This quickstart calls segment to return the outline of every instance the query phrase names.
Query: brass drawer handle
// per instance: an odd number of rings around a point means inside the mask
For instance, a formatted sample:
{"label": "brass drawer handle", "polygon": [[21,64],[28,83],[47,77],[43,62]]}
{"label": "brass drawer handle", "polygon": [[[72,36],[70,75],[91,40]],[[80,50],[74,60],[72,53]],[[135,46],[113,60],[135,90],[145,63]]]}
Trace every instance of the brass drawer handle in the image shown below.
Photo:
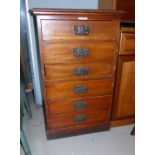
{"label": "brass drawer handle", "polygon": [[87,119],[87,116],[83,114],[78,114],[80,115],[76,115],[74,118],[74,120],[79,122],[83,121]]}
{"label": "brass drawer handle", "polygon": [[74,70],[75,75],[87,75],[89,71],[89,68],[87,67],[75,67]]}
{"label": "brass drawer handle", "polygon": [[84,57],[88,56],[88,48],[74,48],[73,51],[73,55],[76,57]]}
{"label": "brass drawer handle", "polygon": [[86,108],[87,104],[87,102],[83,101],[79,101],[75,103],[74,107],[75,109],[79,109]]}
{"label": "brass drawer handle", "polygon": [[88,89],[88,87],[86,86],[75,86],[73,89],[74,93],[78,93],[76,94],[81,93],[85,93]]}
{"label": "brass drawer handle", "polygon": [[82,25],[78,25],[74,26],[74,33],[77,35],[88,35],[90,30],[88,26]]}

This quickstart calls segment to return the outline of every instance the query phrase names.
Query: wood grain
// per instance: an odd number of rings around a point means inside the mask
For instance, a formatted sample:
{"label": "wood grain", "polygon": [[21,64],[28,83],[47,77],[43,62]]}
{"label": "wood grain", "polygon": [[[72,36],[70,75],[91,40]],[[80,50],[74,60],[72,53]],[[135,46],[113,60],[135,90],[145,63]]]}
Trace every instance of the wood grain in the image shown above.
{"label": "wood grain", "polygon": [[[101,122],[108,121],[109,117],[109,111],[107,110],[96,110],[98,111],[93,110],[93,111],[78,112],[74,112],[57,114],[50,115],[48,118],[49,121],[47,122],[52,122],[49,125],[50,128],[54,128],[54,129],[58,128],[62,128],[71,126],[82,125],[89,123],[96,122]],[[86,117],[86,119],[82,121],[76,121],[75,118],[78,115],[85,115]]]}
{"label": "wood grain", "polygon": [[[114,20],[115,21],[66,21],[48,20],[42,20],[42,37],[44,41],[51,41],[70,40],[77,40],[75,41],[82,40],[113,40],[117,38],[118,28],[118,22]],[[90,30],[90,31],[88,35],[76,35],[74,32],[74,27],[80,25],[88,26]]]}
{"label": "wood grain", "polygon": [[[72,41],[74,40],[67,42],[60,42],[60,41],[56,43],[48,42],[44,42],[42,56],[44,63],[67,63],[84,62],[88,62],[96,60],[113,61],[114,57],[114,51],[116,47],[116,42],[114,41],[108,41],[110,42],[104,41],[95,41],[91,42],[85,41],[86,42],[80,41]],[[73,55],[73,49],[75,48],[87,48],[88,50],[88,55],[84,57],[77,57]]]}
{"label": "wood grain", "polygon": [[135,22],[135,0],[116,0],[116,10],[120,10],[125,11],[125,13],[121,18],[122,21]]}
{"label": "wood grain", "polygon": [[113,120],[116,119],[128,117],[134,116],[135,112],[135,76],[135,67],[134,56],[129,56],[127,57],[123,56],[119,58],[117,76],[116,83],[114,100],[112,118]]}
{"label": "wood grain", "polygon": [[[55,100],[57,99],[61,99],[77,97],[95,96],[96,95],[104,95],[112,93],[113,86],[112,85],[112,81],[109,79],[102,79],[100,80],[91,80],[85,81],[67,82],[58,82],[56,83],[47,81],[45,84],[46,86],[46,95],[47,99]],[[78,86],[85,86],[89,89],[85,92],[79,93],[74,93],[73,89]]]}
{"label": "wood grain", "polygon": [[[112,62],[105,62],[99,61],[101,62],[96,61],[96,62],[91,63],[87,63],[69,64],[59,64],[45,65],[45,76],[46,80],[57,81],[62,81],[60,80],[67,81],[84,80],[86,80],[98,78],[110,77],[112,76],[113,64]],[[75,69],[78,68],[82,68],[80,67],[84,67],[88,69],[88,73],[85,75],[78,75],[75,73]]]}
{"label": "wood grain", "polygon": [[127,125],[136,123],[135,122],[135,118],[134,117],[129,117],[129,118],[114,120],[113,119],[110,123],[111,125],[109,126],[113,127]]}
{"label": "wood grain", "polygon": [[[76,98],[63,100],[54,101],[50,101],[50,100],[46,103],[48,103],[48,114],[53,114],[64,113],[73,111],[82,112],[86,110],[88,111],[92,111],[96,110],[105,109],[109,110],[111,107],[112,96],[108,95],[104,96],[90,97],[82,98],[74,99]],[[84,102],[86,103],[86,107],[82,108],[75,108],[75,105],[80,102]]]}
{"label": "wood grain", "polygon": [[126,55],[135,54],[135,36],[134,32],[132,33],[121,33],[121,40],[120,44],[121,42],[120,46],[119,55]]}
{"label": "wood grain", "polygon": [[38,16],[42,18],[43,19],[61,20],[79,20],[78,16],[79,17],[88,17],[88,20],[92,20],[96,21],[103,20],[107,21],[112,20],[119,20],[120,18],[124,13],[123,11],[113,10],[101,10],[93,9],[95,10],[87,9],[84,10],[80,9],[59,9],[41,8],[34,8],[30,10],[30,12],[31,14],[38,17]]}
{"label": "wood grain", "polygon": [[[73,135],[109,129],[110,124],[110,112],[112,101],[113,88],[115,77],[116,63],[117,61],[120,32],[120,16],[123,13],[118,11],[85,10],[51,9],[32,9],[31,12],[37,18],[37,30],[38,34],[40,55],[44,98],[46,133],[48,138],[53,138],[62,136]],[[76,35],[74,32],[74,26],[78,25],[89,26],[90,32],[88,35]],[[73,70],[76,67],[82,67],[84,66],[89,67],[89,74],[81,76],[74,75]],[[77,57],[73,55],[73,48],[88,48],[88,55],[84,57]],[[82,100],[88,102],[86,107],[82,109],[74,109],[76,103]],[[89,89],[82,93],[76,93],[72,90],[78,86],[85,86]],[[86,120],[79,122],[74,119],[76,115],[87,115]]]}

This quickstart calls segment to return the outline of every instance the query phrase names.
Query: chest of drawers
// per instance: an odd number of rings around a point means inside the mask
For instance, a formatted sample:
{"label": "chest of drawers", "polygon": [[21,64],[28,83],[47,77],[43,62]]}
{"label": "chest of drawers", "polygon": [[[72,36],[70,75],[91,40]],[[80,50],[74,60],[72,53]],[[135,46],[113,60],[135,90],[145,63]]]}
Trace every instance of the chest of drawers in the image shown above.
{"label": "chest of drawers", "polygon": [[74,135],[109,129],[110,125],[110,115],[115,77],[116,61],[117,60],[120,29],[119,15],[120,16],[122,12],[111,11],[83,10],[33,9],[31,11],[36,18],[41,63],[42,79],[43,83],[44,99],[45,120],[46,128],[47,138],[53,138],[71,135]]}

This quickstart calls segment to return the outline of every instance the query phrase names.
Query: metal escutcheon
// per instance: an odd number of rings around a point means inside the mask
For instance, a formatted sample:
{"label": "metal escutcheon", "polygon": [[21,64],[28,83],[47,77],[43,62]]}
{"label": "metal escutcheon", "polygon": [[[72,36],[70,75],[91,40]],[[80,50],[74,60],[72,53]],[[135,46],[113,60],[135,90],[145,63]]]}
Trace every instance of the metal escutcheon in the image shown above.
{"label": "metal escutcheon", "polygon": [[80,115],[76,115],[74,118],[75,121],[81,121],[79,122],[86,120],[87,116],[83,114],[78,114]]}
{"label": "metal escutcheon", "polygon": [[79,109],[86,108],[87,104],[87,102],[83,101],[79,101],[75,103],[74,107],[75,109]]}
{"label": "metal escutcheon", "polygon": [[78,25],[74,26],[74,33],[77,35],[88,35],[90,30],[88,26],[82,25]]}
{"label": "metal escutcheon", "polygon": [[84,57],[88,56],[88,48],[74,48],[73,51],[73,55],[76,57]]}
{"label": "metal escutcheon", "polygon": [[74,93],[83,93],[87,91],[88,89],[88,87],[86,86],[75,86],[73,89]]}
{"label": "metal escutcheon", "polygon": [[89,70],[89,68],[87,67],[76,67],[75,69],[74,67],[74,71],[75,75],[87,75]]}

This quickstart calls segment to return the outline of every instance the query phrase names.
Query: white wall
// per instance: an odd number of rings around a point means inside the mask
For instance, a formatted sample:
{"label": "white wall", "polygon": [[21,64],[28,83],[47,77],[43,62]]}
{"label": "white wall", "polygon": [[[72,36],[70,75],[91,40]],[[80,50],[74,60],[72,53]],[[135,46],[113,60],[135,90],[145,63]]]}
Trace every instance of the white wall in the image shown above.
{"label": "white wall", "polygon": [[30,9],[33,8],[39,7],[40,8],[71,8],[75,9],[73,8],[80,9],[97,9],[98,7],[98,0],[28,0],[29,2]]}

